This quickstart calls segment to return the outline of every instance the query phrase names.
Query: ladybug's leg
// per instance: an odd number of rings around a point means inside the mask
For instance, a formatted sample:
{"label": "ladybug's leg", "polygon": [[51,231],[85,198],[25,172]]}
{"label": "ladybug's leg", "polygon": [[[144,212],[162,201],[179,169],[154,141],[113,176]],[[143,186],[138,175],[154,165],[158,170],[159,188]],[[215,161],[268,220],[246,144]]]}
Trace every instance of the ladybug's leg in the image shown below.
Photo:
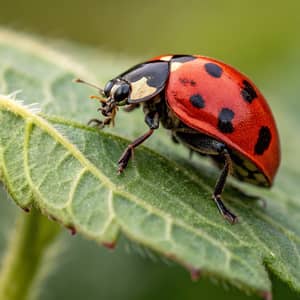
{"label": "ladybug's leg", "polygon": [[179,142],[175,135],[173,133],[171,136],[172,140],[174,143],[179,144]]}
{"label": "ladybug's leg", "polygon": [[94,125],[92,126],[97,127],[101,129],[105,127],[105,126],[110,124],[112,120],[113,119],[108,117],[103,120],[104,121],[95,118],[90,120],[89,119],[88,125]]}
{"label": "ladybug's leg", "polygon": [[135,140],[130,144],[127,147],[124,151],[120,158],[118,162],[119,166],[118,171],[119,174],[123,172],[123,171],[127,166],[130,159],[133,155],[134,149],[135,148],[141,144],[146,140],[153,134],[154,130],[158,128],[159,126],[159,116],[157,112],[155,112],[153,118],[152,116],[152,112],[150,115],[150,113],[145,116],[145,121],[150,128],[149,131]]}
{"label": "ladybug's leg", "polygon": [[153,134],[154,129],[150,129],[149,131],[140,137],[135,140],[130,144],[127,147],[121,156],[118,162],[119,166],[118,171],[118,173],[122,173],[125,168],[126,168],[128,163],[130,159],[133,155],[134,148],[135,148],[141,144]]}
{"label": "ladybug's leg", "polygon": [[173,132],[178,139],[191,150],[195,151],[202,155],[207,155],[220,157],[224,161],[224,165],[217,181],[212,197],[218,208],[221,214],[232,224],[236,222],[237,218],[225,205],[222,201],[221,197],[226,181],[226,179],[232,168],[232,162],[230,156],[227,149],[226,150],[226,145],[212,138],[198,132],[192,129],[187,127],[179,128],[173,131]]}
{"label": "ladybug's leg", "polygon": [[117,108],[113,108],[107,112],[104,104],[104,107],[101,107],[96,110],[103,112],[101,113],[106,117],[103,121],[95,118],[90,120],[89,119],[88,125],[94,124],[94,127],[97,127],[101,129],[108,125],[112,124],[114,127],[114,120],[117,112]]}
{"label": "ladybug's leg", "polygon": [[125,106],[123,109],[124,111],[129,112],[133,111],[134,109],[139,108],[140,104],[138,103],[134,104],[136,103],[132,104],[130,104]]}
{"label": "ladybug's leg", "polygon": [[218,179],[212,196],[214,201],[216,204],[220,212],[229,222],[233,224],[237,221],[237,217],[225,206],[221,199],[221,195],[223,191],[225,185],[226,179],[232,167],[232,164],[230,156],[226,148],[224,148],[220,154],[224,157],[225,163],[224,161],[224,166]]}

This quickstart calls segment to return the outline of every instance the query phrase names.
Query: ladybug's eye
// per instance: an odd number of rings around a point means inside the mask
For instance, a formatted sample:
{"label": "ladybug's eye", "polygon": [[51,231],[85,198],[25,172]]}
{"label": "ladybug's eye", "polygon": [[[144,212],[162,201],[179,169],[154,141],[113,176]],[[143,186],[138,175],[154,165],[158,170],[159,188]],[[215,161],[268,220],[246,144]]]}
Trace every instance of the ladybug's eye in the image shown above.
{"label": "ladybug's eye", "polygon": [[115,83],[111,80],[109,81],[108,81],[104,88],[104,93],[106,97],[109,97],[110,93],[111,90],[114,84]]}
{"label": "ladybug's eye", "polygon": [[118,102],[120,102],[126,99],[127,98],[128,98],[130,92],[130,88],[129,84],[125,83],[121,85],[117,88],[117,89],[114,94],[114,99]]}

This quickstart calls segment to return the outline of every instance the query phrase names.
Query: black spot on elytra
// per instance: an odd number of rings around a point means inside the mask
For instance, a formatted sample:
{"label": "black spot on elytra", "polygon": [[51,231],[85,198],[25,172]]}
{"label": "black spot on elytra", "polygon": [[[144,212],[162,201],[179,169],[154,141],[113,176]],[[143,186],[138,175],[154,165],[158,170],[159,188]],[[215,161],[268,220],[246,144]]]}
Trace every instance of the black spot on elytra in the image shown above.
{"label": "black spot on elytra", "polygon": [[241,95],[246,102],[251,103],[256,97],[257,99],[257,94],[253,87],[248,81],[244,80],[243,83],[243,87],[241,91]]}
{"label": "black spot on elytra", "polygon": [[174,55],[171,60],[173,62],[178,62],[182,63],[194,60],[196,59],[196,57],[189,55]]}
{"label": "black spot on elytra", "polygon": [[271,140],[271,133],[270,129],[266,126],[262,126],[259,131],[259,133],[257,141],[255,145],[254,152],[258,155],[262,155],[268,148],[270,144]]}
{"label": "black spot on elytra", "polygon": [[195,94],[191,96],[189,100],[190,100],[191,104],[196,108],[199,108],[200,109],[205,107],[205,102],[202,96],[198,94]]}
{"label": "black spot on elytra", "polygon": [[219,114],[218,119],[218,128],[221,132],[226,133],[232,133],[234,130],[233,123],[232,125],[232,120],[234,117],[234,112],[231,110],[227,108],[223,108]]}
{"label": "black spot on elytra", "polygon": [[218,78],[220,78],[221,77],[223,72],[222,68],[218,65],[214,63],[206,63],[204,66],[207,73],[213,77]]}
{"label": "black spot on elytra", "polygon": [[196,86],[196,82],[194,80],[186,78],[180,78],[179,80],[183,85],[188,86],[186,85]]}

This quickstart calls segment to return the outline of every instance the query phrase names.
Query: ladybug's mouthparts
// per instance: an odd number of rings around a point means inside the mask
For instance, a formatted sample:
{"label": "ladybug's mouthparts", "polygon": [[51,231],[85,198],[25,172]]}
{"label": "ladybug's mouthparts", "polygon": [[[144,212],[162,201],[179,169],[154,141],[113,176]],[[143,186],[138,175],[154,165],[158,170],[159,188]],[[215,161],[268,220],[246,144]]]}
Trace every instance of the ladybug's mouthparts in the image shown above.
{"label": "ladybug's mouthparts", "polygon": [[111,125],[114,126],[115,122],[115,118],[118,108],[115,101],[110,99],[109,98],[110,101],[107,100],[106,102],[101,102],[102,106],[96,110],[100,111],[105,118],[102,122],[102,120],[92,119],[91,121],[96,123],[99,128],[102,128],[107,125]]}
{"label": "ladybug's mouthparts", "polygon": [[90,99],[94,99],[98,100],[101,104],[102,107],[98,108],[98,111],[101,111],[104,116],[108,116],[115,108],[117,106],[115,100],[111,98],[106,99],[102,97],[100,97],[96,95],[92,95],[91,97],[90,95]]}
{"label": "ladybug's mouthparts", "polygon": [[102,115],[106,117],[111,116],[115,111],[117,107],[116,102],[113,100],[110,99],[105,102],[102,102],[102,107],[98,108],[98,111],[101,111]]}

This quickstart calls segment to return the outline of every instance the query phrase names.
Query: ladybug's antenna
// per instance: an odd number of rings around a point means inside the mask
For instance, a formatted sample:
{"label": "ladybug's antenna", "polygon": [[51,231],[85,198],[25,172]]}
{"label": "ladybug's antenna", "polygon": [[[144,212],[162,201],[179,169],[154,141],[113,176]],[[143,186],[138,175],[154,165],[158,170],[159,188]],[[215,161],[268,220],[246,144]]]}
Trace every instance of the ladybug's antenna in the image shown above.
{"label": "ladybug's antenna", "polygon": [[81,83],[85,84],[89,86],[97,89],[97,91],[98,89],[100,93],[104,95],[104,90],[101,88],[91,83],[85,81],[79,78],[75,79],[74,78],[74,82]]}

